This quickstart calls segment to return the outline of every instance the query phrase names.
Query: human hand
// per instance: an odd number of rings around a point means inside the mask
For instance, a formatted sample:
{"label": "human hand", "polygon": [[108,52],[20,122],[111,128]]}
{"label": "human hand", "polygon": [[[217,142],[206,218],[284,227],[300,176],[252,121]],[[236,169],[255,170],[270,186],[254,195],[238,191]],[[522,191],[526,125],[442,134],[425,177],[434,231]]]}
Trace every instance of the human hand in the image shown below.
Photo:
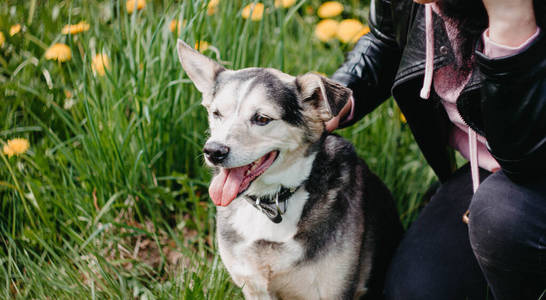
{"label": "human hand", "polygon": [[492,41],[502,45],[516,47],[520,45],[524,42],[536,32],[537,27],[533,5],[533,0],[482,0],[488,14],[489,22],[489,37]]}
{"label": "human hand", "polygon": [[338,128],[341,119],[342,120],[351,111],[352,103],[354,102],[351,98],[354,96],[351,96],[345,105],[338,114],[339,115],[335,116],[331,119],[325,123],[326,129],[330,132]]}

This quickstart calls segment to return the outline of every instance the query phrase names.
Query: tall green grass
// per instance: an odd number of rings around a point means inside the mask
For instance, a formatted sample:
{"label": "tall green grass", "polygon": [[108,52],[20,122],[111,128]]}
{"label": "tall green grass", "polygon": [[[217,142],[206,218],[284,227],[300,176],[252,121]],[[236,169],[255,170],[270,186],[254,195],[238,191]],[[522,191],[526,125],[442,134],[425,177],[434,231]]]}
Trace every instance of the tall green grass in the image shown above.
{"label": "tall green grass", "polygon": [[[212,46],[203,52],[233,69],[251,66],[274,67],[293,74],[315,71],[331,74],[343,61],[343,54],[351,48],[335,40],[323,44],[312,35],[318,17],[308,11],[320,5],[319,0],[299,1],[292,8],[278,9],[269,1],[262,21],[254,22],[240,18],[241,7],[253,1],[221,1],[214,15],[207,15],[207,1],[148,1],[145,9],[133,14],[126,13],[125,1],[10,1],[0,3],[0,29],[7,39],[0,51],[0,148],[13,137],[24,137],[30,141],[31,149],[21,156],[8,157],[0,152],[0,298],[73,299],[77,297],[107,299],[147,298],[214,299],[241,298],[239,289],[233,286],[216,253],[214,242],[214,207],[208,199],[207,190],[210,174],[204,166],[201,151],[207,132],[206,116],[200,105],[200,96],[179,66],[175,50],[176,38],[189,42],[206,41]],[[341,134],[353,141],[359,153],[392,190],[405,225],[409,224],[422,204],[421,197],[433,179],[394,103],[389,100],[375,112]],[[72,60],[62,63],[44,59],[45,50],[56,41],[67,44],[72,49]],[[110,59],[110,67],[105,76],[96,76],[91,69],[92,56],[104,52]],[[357,17],[365,22],[367,7],[358,1],[347,1],[344,17]],[[62,26],[82,20],[90,23],[90,30],[76,35],[61,35]],[[172,20],[186,21],[179,32],[173,33],[167,28]],[[13,37],[8,34],[10,26],[19,22],[24,29]]]}

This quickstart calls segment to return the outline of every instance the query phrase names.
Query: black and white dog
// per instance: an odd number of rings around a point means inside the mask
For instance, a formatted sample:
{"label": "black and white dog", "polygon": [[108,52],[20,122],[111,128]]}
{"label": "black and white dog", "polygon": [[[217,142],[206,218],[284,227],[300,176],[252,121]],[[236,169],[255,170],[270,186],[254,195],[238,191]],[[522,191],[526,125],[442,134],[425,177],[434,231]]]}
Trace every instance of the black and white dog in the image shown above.
{"label": "black and white dog", "polygon": [[220,255],[235,283],[242,288],[246,299],[353,299],[364,295],[368,299],[380,298],[386,269],[402,234],[402,229],[390,192],[357,156],[352,145],[341,137],[330,134],[325,130],[324,122],[336,115],[350,97],[350,90],[322,76],[311,73],[294,77],[274,69],[250,68],[239,70],[228,70],[179,40],[177,46],[179,58],[184,69],[203,96],[202,104],[207,108],[211,136],[204,146],[205,162],[217,171],[210,185],[209,192],[213,202],[217,205],[217,236]]}

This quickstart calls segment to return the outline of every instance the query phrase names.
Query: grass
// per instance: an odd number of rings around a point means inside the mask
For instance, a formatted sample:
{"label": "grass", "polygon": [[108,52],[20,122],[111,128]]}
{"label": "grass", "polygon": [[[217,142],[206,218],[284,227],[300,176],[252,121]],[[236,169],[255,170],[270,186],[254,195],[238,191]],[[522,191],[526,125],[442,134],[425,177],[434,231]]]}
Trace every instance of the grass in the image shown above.
{"label": "grass", "polygon": [[[178,37],[191,44],[206,40],[211,46],[203,53],[224,62],[229,69],[253,66],[274,67],[295,75],[315,70],[329,75],[342,63],[344,55],[351,47],[334,40],[323,44],[312,35],[318,19],[314,11],[321,2],[317,0],[299,1],[291,8],[277,9],[268,1],[263,21],[253,22],[240,18],[241,7],[253,1],[221,1],[214,15],[207,15],[207,1],[148,1],[145,8],[133,14],[126,13],[125,1],[8,1],[0,3],[0,29],[7,39],[0,49],[0,148],[11,138],[22,137],[30,140],[30,149],[22,155],[9,157],[0,152],[0,299],[73,299],[77,298],[106,299],[234,299],[241,298],[240,290],[232,284],[215,251],[214,236],[214,207],[206,194],[210,175],[202,161],[201,148],[206,137],[206,115],[200,104],[200,96],[182,71],[176,58],[175,44]],[[338,132],[354,142],[359,154],[386,183],[396,197],[402,221],[407,227],[422,205],[421,197],[434,177],[421,156],[393,101],[389,100],[374,112],[352,127]],[[58,42],[66,43],[72,51],[72,59],[62,63],[45,59],[44,53],[49,46]],[[359,1],[345,1],[344,17],[354,17],[366,22],[367,7]],[[98,53],[108,54],[110,67],[104,76],[95,75],[91,67],[92,56]],[[83,21],[90,23],[89,31],[72,35],[61,35],[62,26]],[[178,33],[169,32],[168,26],[173,19],[186,22]],[[8,28],[17,23],[23,25],[20,32],[10,37]]]}

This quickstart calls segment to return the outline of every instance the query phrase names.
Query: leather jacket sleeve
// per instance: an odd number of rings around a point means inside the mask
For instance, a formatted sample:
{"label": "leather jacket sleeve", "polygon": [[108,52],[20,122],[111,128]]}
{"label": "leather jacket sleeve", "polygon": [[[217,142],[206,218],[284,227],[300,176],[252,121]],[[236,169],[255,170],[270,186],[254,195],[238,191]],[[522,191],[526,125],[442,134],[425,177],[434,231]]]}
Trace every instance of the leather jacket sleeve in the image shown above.
{"label": "leather jacket sleeve", "polygon": [[525,50],[512,56],[493,59],[488,58],[479,51],[475,51],[483,81],[481,103],[485,136],[488,142],[489,150],[501,166],[505,174],[515,181],[525,181],[540,176],[544,176],[546,168],[546,35],[543,31]]}
{"label": "leather jacket sleeve", "polygon": [[352,120],[343,124],[343,126],[348,126],[359,120],[366,114],[371,111],[390,96],[390,92],[401,55],[401,51],[395,38],[392,16],[392,10],[390,1],[386,0],[372,0],[370,4],[370,14],[369,19],[370,33],[362,37],[348,54],[344,63],[333,75],[331,78],[350,88],[353,92],[353,96],[355,101],[354,110],[354,116]]}

